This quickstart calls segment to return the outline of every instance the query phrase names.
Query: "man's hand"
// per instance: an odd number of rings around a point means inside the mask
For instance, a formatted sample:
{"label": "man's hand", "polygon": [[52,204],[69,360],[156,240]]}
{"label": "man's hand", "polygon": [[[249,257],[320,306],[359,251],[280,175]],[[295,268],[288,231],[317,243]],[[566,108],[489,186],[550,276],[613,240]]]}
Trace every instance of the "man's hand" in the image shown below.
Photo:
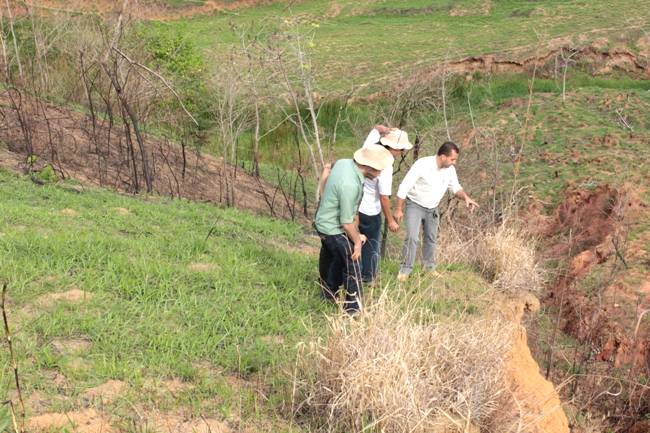
{"label": "man's hand", "polygon": [[[353,251],[351,255],[351,259],[354,261],[358,261],[361,257],[362,243],[360,242],[354,244],[354,246]],[[360,235],[364,237],[366,236],[362,235]]]}
{"label": "man's hand", "polygon": [[363,234],[360,234],[360,237],[361,245],[364,245],[367,241],[367,236]]}
{"label": "man's hand", "polygon": [[358,224],[358,214],[354,221],[350,223],[343,223],[342,227],[345,233],[349,240],[353,245],[353,250],[351,256],[352,260],[356,261],[360,258],[361,254],[361,249],[363,244],[367,239],[365,235],[359,233]]}
{"label": "man's hand", "polygon": [[468,208],[469,208],[471,214],[472,213],[473,213],[476,208],[480,207],[479,204],[472,199],[468,196],[466,196],[465,199],[465,203]]}
{"label": "man's hand", "polygon": [[392,232],[396,232],[398,231],[400,226],[399,225],[395,220],[388,222],[388,229]]}
{"label": "man's hand", "polygon": [[393,215],[394,218],[397,224],[401,223],[401,222],[403,218],[403,212],[401,208],[398,208]]}
{"label": "man's hand", "polygon": [[391,130],[392,129],[382,124],[378,124],[373,128],[375,129],[379,132],[381,136],[386,136],[384,135],[388,134]]}
{"label": "man's hand", "polygon": [[318,189],[319,197],[322,195],[326,182],[331,172],[332,167],[332,163],[326,163],[324,166],[319,179]]}

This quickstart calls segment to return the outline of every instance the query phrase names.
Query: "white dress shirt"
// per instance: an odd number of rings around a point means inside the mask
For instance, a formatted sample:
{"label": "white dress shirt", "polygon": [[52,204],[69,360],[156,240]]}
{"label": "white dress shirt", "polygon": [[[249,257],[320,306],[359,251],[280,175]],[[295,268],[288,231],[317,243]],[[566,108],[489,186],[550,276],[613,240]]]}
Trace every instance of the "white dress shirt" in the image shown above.
{"label": "white dress shirt", "polygon": [[401,183],[398,189],[397,196],[402,199],[409,199],[421,206],[429,209],[436,208],[447,190],[455,194],[463,188],[459,183],[454,166],[440,169],[437,164],[436,156],[419,158],[412,166]]}

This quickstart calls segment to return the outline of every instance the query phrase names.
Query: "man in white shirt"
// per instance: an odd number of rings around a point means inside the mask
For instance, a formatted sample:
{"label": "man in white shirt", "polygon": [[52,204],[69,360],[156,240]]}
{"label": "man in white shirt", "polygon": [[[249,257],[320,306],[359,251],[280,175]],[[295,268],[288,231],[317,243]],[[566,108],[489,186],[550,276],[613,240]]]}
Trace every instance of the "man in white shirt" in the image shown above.
{"label": "man in white shirt", "polygon": [[[390,198],[392,191],[393,165],[388,165],[376,179],[364,179],[363,196],[359,208],[359,231],[367,237],[367,242],[363,245],[361,257],[361,271],[363,283],[371,283],[376,277],[380,255],[381,215],[383,211],[389,231],[395,232],[399,231],[399,225],[393,216],[391,209]],[[363,147],[383,146],[396,158],[413,147],[409,141],[407,132],[394,128],[389,128],[383,125],[376,125],[365,140]]]}
{"label": "man in white shirt", "polygon": [[436,156],[424,157],[417,160],[409,170],[398,189],[396,209],[394,217],[399,224],[404,216],[403,209],[406,202],[406,234],[398,277],[398,281],[405,281],[411,272],[415,261],[420,227],[423,226],[423,247],[422,258],[424,268],[430,271],[435,270],[435,254],[439,216],[437,207],[447,190],[451,191],[456,197],[463,199],[471,212],[479,205],[466,194],[459,183],[454,166],[457,160],[459,152],[458,146],[452,142],[445,142],[438,150]]}

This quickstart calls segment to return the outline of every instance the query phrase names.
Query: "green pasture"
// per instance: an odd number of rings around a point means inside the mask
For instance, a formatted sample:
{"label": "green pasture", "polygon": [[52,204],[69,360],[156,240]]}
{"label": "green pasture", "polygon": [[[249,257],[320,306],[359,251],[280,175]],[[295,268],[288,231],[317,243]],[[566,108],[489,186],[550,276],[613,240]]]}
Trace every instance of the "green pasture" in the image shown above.
{"label": "green pasture", "polygon": [[[360,2],[349,0],[328,1],[316,0],[292,3],[279,2],[270,5],[251,7],[187,19],[146,24],[163,33],[179,34],[194,44],[211,60],[240,42],[235,28],[267,36],[276,28],[290,28],[313,36],[313,43],[309,49],[320,91],[325,94],[345,92],[354,87],[362,93],[381,90],[389,82],[394,83],[446,60],[485,54],[502,53],[512,57],[542,53],[561,39],[568,39],[578,46],[587,44],[597,38],[608,38],[608,45],[631,45],[647,31],[650,14],[650,1],[620,0],[613,8],[611,2],[600,0],[587,2],[582,0],[560,1],[555,0],[531,1],[440,0],[378,1]],[[524,48],[523,53],[509,53]]]}

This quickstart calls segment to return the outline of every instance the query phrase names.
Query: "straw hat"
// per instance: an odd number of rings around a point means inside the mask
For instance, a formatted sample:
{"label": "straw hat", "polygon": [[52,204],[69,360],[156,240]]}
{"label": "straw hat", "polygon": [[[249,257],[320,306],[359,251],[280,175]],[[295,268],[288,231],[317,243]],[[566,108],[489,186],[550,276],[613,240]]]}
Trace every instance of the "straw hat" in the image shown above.
{"label": "straw hat", "polygon": [[394,159],[392,155],[388,150],[381,146],[371,146],[367,147],[362,147],[355,152],[353,157],[355,162],[361,165],[365,165],[377,170],[382,170],[393,164]]}
{"label": "straw hat", "polygon": [[380,138],[380,143],[384,145],[392,148],[398,150],[408,150],[412,149],[413,145],[409,141],[407,132],[399,129],[392,129],[389,133],[384,136]]}

